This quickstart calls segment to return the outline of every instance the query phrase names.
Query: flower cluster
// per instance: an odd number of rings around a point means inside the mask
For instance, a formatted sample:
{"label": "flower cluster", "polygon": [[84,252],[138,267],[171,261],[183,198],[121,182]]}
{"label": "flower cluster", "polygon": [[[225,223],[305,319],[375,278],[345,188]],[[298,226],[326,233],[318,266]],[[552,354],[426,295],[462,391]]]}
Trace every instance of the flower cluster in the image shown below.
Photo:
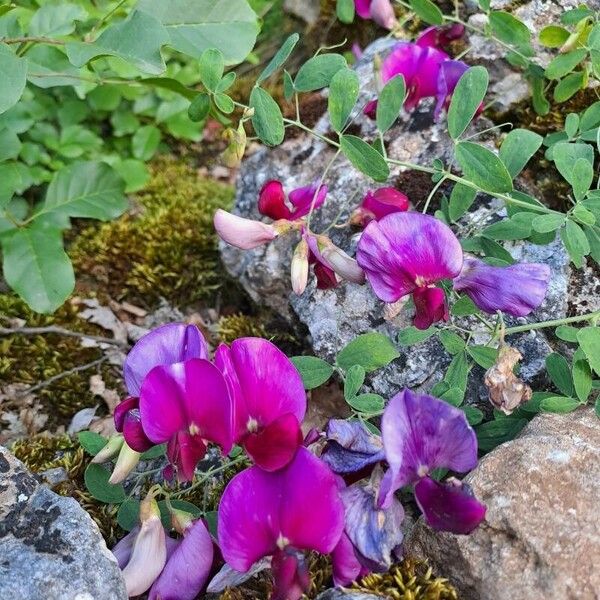
{"label": "flower cluster", "polygon": [[[294,364],[274,345],[261,338],[243,338],[217,348],[212,362],[208,357],[207,344],[195,326],[182,324],[164,325],[144,336],[129,353],[125,365],[125,378],[130,396],[119,405],[115,418],[123,446],[139,449],[166,442],[169,465],[164,476],[190,482],[209,442],[217,444],[226,455],[235,443],[241,446],[254,464],[231,479],[222,496],[218,513],[218,546],[225,562],[234,570],[246,572],[263,557],[270,557],[274,583],[274,600],[297,600],[310,586],[305,552],[310,550],[332,555],[335,584],[346,585],[365,573],[389,568],[402,541],[401,524],[405,513],[394,493],[399,487],[414,484],[415,498],[429,524],[436,529],[468,534],[484,517],[485,509],[472,495],[468,487],[453,479],[441,484],[430,477],[432,470],[442,467],[463,473],[477,463],[477,442],[463,412],[435,398],[403,391],[391,400],[382,418],[382,438],[369,433],[360,422],[331,421],[325,435],[327,442],[321,456],[317,456],[321,434],[314,432],[303,438],[301,426],[306,410],[306,393]],[[205,586],[214,562],[213,541],[203,521],[176,509],[169,510],[180,539],[172,539],[162,524],[154,495],[160,492],[153,488],[141,507],[140,524],[113,549],[123,572],[130,597],[150,590],[150,599],[169,598],[185,600],[194,598]]]}

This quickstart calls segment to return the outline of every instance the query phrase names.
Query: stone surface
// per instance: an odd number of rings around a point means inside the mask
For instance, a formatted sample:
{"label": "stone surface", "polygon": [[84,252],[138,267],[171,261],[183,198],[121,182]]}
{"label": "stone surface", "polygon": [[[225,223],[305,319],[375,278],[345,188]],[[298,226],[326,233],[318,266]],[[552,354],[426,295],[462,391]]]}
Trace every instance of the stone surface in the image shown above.
{"label": "stone surface", "polygon": [[462,600],[592,600],[600,598],[600,518],[600,421],[591,408],[582,408],[568,415],[545,414],[538,416],[526,427],[518,438],[499,447],[482,459],[481,464],[464,480],[472,485],[476,496],[488,506],[485,522],[470,536],[434,533],[420,520],[406,542],[408,553],[429,558],[433,567],[443,572],[459,590]]}
{"label": "stone surface", "polygon": [[[385,319],[385,308],[368,287],[344,283],[334,290],[317,290],[313,280],[300,298],[292,293],[289,274],[292,249],[297,240],[287,236],[248,252],[221,243],[221,255],[228,271],[238,279],[255,302],[269,306],[292,322],[297,319],[309,329],[311,346],[317,355],[330,359],[347,343],[359,334],[375,330],[383,332],[396,341],[399,330],[411,324],[412,314],[405,309],[392,319]],[[262,149],[245,161],[239,174],[235,211],[245,217],[260,218],[256,207],[259,190],[268,179],[280,179],[287,190],[318,180],[334,153],[330,146],[310,136],[302,135],[291,139],[275,149]],[[395,159],[430,166],[435,158],[449,159],[453,146],[442,123],[434,123],[430,104],[424,103],[414,112],[403,116],[386,135],[388,155]],[[399,347],[400,357],[370,381],[373,390],[388,397],[404,386],[428,391],[441,377],[450,358],[435,338],[409,348]],[[329,187],[328,201],[313,217],[311,227],[316,232],[322,231],[335,219],[342,223],[369,188],[377,186],[351,166],[344,158],[339,158],[329,170],[326,182]],[[559,241],[545,247],[518,242],[506,244],[516,258],[531,262],[545,262],[552,267],[552,283],[547,299],[539,310],[529,318],[533,320],[565,317],[567,307],[568,259]],[[542,331],[512,339],[525,358],[521,373],[528,384],[541,375],[545,357],[552,349]],[[370,44],[356,67],[361,86],[359,107],[374,96],[373,60],[376,55],[383,56],[395,42],[385,39]],[[432,185],[428,175],[395,167],[387,184],[399,185],[419,210]],[[500,203],[486,197],[478,199],[479,207],[468,214],[459,225],[459,231],[477,231],[506,214]],[[359,232],[346,229],[331,229],[330,234],[335,243],[353,255]],[[472,373],[469,401],[487,400],[486,392],[481,384],[482,372],[476,368]],[[372,140],[376,130],[372,121],[358,113],[353,124],[354,132]],[[322,133],[329,132],[328,116],[323,116],[315,128]],[[480,118],[473,127],[483,129],[490,125]],[[526,319],[514,319],[509,324],[526,323]]]}
{"label": "stone surface", "polygon": [[125,586],[115,559],[108,549],[95,523],[74,499],[58,496],[48,488],[39,484],[23,465],[4,448],[0,446],[0,597],[12,600],[127,600]]}

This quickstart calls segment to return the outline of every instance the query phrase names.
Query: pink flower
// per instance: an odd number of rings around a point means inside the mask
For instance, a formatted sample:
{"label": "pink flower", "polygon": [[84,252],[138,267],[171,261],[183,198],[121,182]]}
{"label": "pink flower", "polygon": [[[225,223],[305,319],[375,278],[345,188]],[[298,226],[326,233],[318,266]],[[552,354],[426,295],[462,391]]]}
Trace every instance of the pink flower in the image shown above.
{"label": "pink flower", "polygon": [[373,191],[368,191],[364,197],[360,205],[353,213],[351,217],[351,223],[364,227],[372,220],[378,220],[389,214],[407,211],[409,207],[409,202],[407,196],[393,187],[384,187]]}
{"label": "pink flower", "polygon": [[355,0],[355,8],[358,15],[364,19],[371,19],[376,22],[380,26],[390,30],[394,27],[396,20],[394,10],[390,0]]}
{"label": "pink flower", "polygon": [[245,250],[252,249],[269,242],[275,239],[280,233],[275,226],[237,216],[222,209],[217,209],[214,218],[214,226],[220,238],[231,245]]}
{"label": "pink flower", "polygon": [[282,183],[277,180],[270,180],[263,186],[259,195],[258,208],[260,213],[275,220],[285,219],[292,221],[307,215],[310,211],[314,199],[314,209],[319,208],[325,201],[328,189],[326,185],[321,185],[317,190],[317,186],[308,186],[295,189],[289,193],[289,201],[291,208],[287,204],[285,194]]}
{"label": "pink flower", "polygon": [[423,47],[427,46],[442,49],[452,41],[463,37],[465,30],[464,25],[457,23],[444,26],[431,26],[424,30],[419,36],[415,42],[418,45]]}

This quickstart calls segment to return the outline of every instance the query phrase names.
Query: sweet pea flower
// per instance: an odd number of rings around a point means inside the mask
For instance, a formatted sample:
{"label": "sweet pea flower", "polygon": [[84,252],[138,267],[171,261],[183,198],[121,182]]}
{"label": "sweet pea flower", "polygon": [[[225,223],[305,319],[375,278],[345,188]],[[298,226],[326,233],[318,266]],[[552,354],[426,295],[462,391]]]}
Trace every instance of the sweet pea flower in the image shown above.
{"label": "sweet pea flower", "polygon": [[467,256],[464,261],[463,267],[459,275],[453,282],[455,290],[467,294],[480,309],[490,313],[500,310],[516,317],[526,316],[541,305],[546,295],[551,272],[549,266],[545,264],[529,263],[520,263],[504,267],[497,267],[491,266],[473,257]]}
{"label": "sweet pea flower", "polygon": [[233,403],[233,442],[241,444],[254,462],[268,472],[282,468],[291,461],[302,443],[301,423],[306,411],[306,393],[299,373],[287,356],[273,344],[267,340],[259,338],[239,338],[229,346],[222,344],[216,350],[214,361],[226,380]]}
{"label": "sweet pea flower", "polygon": [[273,600],[298,600],[308,587],[309,577],[303,554],[307,550],[313,550],[324,554],[332,552],[340,540],[344,527],[344,509],[335,476],[323,462],[302,446],[287,466],[274,472],[268,472],[255,465],[235,476],[228,484],[221,499],[218,512],[218,538],[223,558],[235,571],[246,572],[261,558],[272,555],[272,569],[275,582]]}
{"label": "sweet pea flower", "polygon": [[355,8],[358,15],[364,19],[371,19],[384,28],[392,30],[396,22],[396,19],[393,7],[390,0],[355,0]]}
{"label": "sweet pea flower", "polygon": [[308,245],[315,261],[326,267],[342,278],[355,283],[362,284],[365,280],[365,274],[355,259],[352,258],[342,250],[333,244],[333,242],[325,235],[306,234]]}
{"label": "sweet pea flower", "polygon": [[244,250],[252,249],[267,243],[275,239],[281,232],[275,224],[268,224],[258,221],[241,217],[228,212],[222,209],[217,209],[214,216],[213,223],[216,231],[220,238],[229,244]]}
{"label": "sweet pea flower", "polygon": [[[448,110],[453,92],[464,72],[468,70],[469,66],[464,62],[457,60],[448,60],[441,64],[437,82],[438,86],[436,97],[436,105],[434,111],[434,119],[437,121],[442,110]],[[476,116],[481,113],[484,107],[483,102],[477,109]]]}
{"label": "sweet pea flower", "polygon": [[459,23],[456,23],[444,26],[433,26],[429,27],[422,32],[415,41],[416,45],[423,47],[432,47],[442,49],[452,41],[463,37],[465,30],[465,26]]}
{"label": "sweet pea flower", "polygon": [[409,294],[413,295],[416,312],[413,324],[420,329],[426,329],[438,320],[448,320],[448,311],[443,290],[433,286],[442,279],[451,279],[459,275],[463,262],[463,253],[459,242],[448,226],[432,216],[419,213],[393,213],[378,221],[372,221],[365,229],[358,244],[357,259],[376,295],[385,302],[392,303]]}
{"label": "sweet pea flower", "polygon": [[373,191],[369,190],[365,195],[359,207],[351,214],[350,223],[364,227],[373,220],[378,220],[389,214],[396,212],[404,212],[408,210],[409,206],[409,201],[406,195],[393,187],[384,187]]}
{"label": "sweet pea flower", "polygon": [[322,185],[318,187],[315,185],[302,187],[295,189],[289,193],[288,199],[292,209],[286,202],[286,196],[281,182],[277,180],[270,180],[264,184],[259,195],[258,208],[260,213],[275,220],[279,220],[283,219],[293,221],[309,214],[314,199],[314,210],[323,205],[327,195],[328,189],[326,185]]}
{"label": "sweet pea flower", "polygon": [[463,473],[473,469],[477,463],[477,439],[463,412],[443,401],[428,395],[420,395],[405,389],[390,400],[382,418],[382,434],[386,458],[390,467],[382,480],[379,499],[380,506],[390,506],[396,490],[407,485],[414,484],[415,498],[428,524],[435,529],[465,534],[471,532],[485,517],[486,508],[474,498],[469,488],[453,480],[446,484],[437,482],[429,476],[437,467]]}

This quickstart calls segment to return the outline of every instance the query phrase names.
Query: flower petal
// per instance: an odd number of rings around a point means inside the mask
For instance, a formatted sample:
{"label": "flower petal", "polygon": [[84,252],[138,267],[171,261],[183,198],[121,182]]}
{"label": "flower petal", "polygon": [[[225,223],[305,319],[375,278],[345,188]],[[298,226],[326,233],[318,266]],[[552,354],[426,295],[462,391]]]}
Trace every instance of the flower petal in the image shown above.
{"label": "flower petal", "polygon": [[327,185],[321,185],[318,189],[317,193],[317,186],[313,185],[295,189],[289,193],[289,200],[296,209],[292,214],[290,218],[297,219],[306,215],[310,212],[311,205],[314,199],[314,210],[315,210],[322,206],[325,201],[328,191]]}
{"label": "flower petal", "polygon": [[139,397],[134,397],[130,396],[119,403],[115,408],[113,417],[114,417],[115,428],[117,432],[122,432],[124,423],[125,417],[128,411],[139,408]]}
{"label": "flower petal", "polygon": [[371,18],[380,26],[389,30],[393,29],[396,22],[395,12],[390,0],[372,0],[370,10]]}
{"label": "flower petal", "polygon": [[464,412],[439,399],[423,394],[415,394],[406,388],[390,400],[382,418],[382,434],[387,462],[390,467],[381,485],[380,504],[387,506],[391,501],[394,491],[407,484],[415,482],[437,468],[445,468],[459,472],[465,472],[475,467],[477,463],[477,442],[475,433],[468,423]]}
{"label": "flower petal", "polygon": [[202,520],[197,520],[186,531],[183,538],[170,557],[159,577],[151,588],[148,600],[194,600],[204,588],[212,567],[213,559],[213,541]]}
{"label": "flower petal", "polygon": [[298,448],[303,443],[303,438],[299,420],[293,415],[289,413],[279,417],[260,430],[256,433],[250,433],[243,441],[244,448],[255,463],[266,471],[275,471],[287,465],[293,458]]}
{"label": "flower petal", "polygon": [[468,486],[457,481],[448,483],[440,483],[426,476],[415,485],[415,498],[421,510],[428,525],[437,531],[447,531],[457,534],[469,534],[484,520],[487,508],[475,498]]}
{"label": "flower petal", "polygon": [[187,360],[191,358],[208,358],[208,351],[206,341],[196,326],[182,323],[173,323],[158,327],[141,338],[133,347],[126,357],[124,365],[124,375],[126,386],[131,396],[139,396],[142,383],[146,375],[156,366],[166,365]]}
{"label": "flower petal", "polygon": [[123,569],[129,561],[135,541],[140,529],[139,524],[128,533],[113,547],[111,551],[117,560],[120,569]]}
{"label": "flower petal", "polygon": [[413,322],[416,328],[423,330],[428,329],[432,324],[442,320],[447,322],[449,315],[444,289],[434,287],[419,287],[414,290],[413,297],[416,313]]}
{"label": "flower petal", "polygon": [[467,257],[460,275],[454,281],[454,289],[467,294],[479,308],[489,313],[493,313],[499,310],[518,317],[527,315],[540,306],[546,295],[551,272],[549,266],[545,264],[527,263],[520,263],[505,267],[496,267],[488,265],[478,259]]}
{"label": "flower petal", "polygon": [[134,409],[127,412],[123,421],[123,435],[128,446],[137,452],[142,453],[150,449],[154,445],[148,438],[145,433],[142,425],[141,416],[139,409]]}
{"label": "flower petal", "polygon": [[370,10],[371,0],[354,0],[356,12],[363,19],[370,19]]}
{"label": "flower petal", "polygon": [[424,30],[415,41],[416,45],[424,47],[429,46],[436,48],[442,48],[446,46],[452,41],[461,38],[465,32],[465,26],[459,23],[455,23],[444,26],[431,26]]}
{"label": "flower petal", "polygon": [[357,261],[364,271],[375,293],[381,300],[391,303],[412,292],[416,287],[432,284],[444,278],[455,278],[460,272],[463,260],[462,249],[458,240],[448,226],[432,216],[412,212],[393,213],[378,221],[371,222],[364,231],[358,244]]}
{"label": "flower petal", "polygon": [[252,249],[269,242],[276,238],[278,234],[276,228],[272,225],[249,219],[243,218],[218,208],[215,214],[213,222],[216,231],[220,238],[231,245],[244,250]]}
{"label": "flower petal", "polygon": [[408,210],[409,206],[409,202],[407,196],[395,188],[391,187],[378,188],[375,192],[368,191],[361,204],[361,208],[372,216],[362,222],[364,226],[373,219],[378,220],[390,214],[397,212],[404,212]]}
{"label": "flower petal", "polygon": [[358,559],[354,547],[347,534],[344,532],[341,537],[339,542],[331,553],[331,558],[333,569],[333,577],[334,585],[339,586],[347,586],[354,581],[368,572],[361,564]]}
{"label": "flower petal", "polygon": [[170,440],[167,446],[167,456],[171,464],[175,467],[178,481],[183,482],[189,482],[193,480],[197,464],[206,454],[207,447],[204,441],[200,435],[192,435],[185,431],[178,431]]}
{"label": "flower petal", "polygon": [[272,561],[272,569],[274,584],[273,593],[270,600],[299,600],[310,587],[310,576],[306,560],[303,554],[292,549],[285,550],[278,550],[274,555]]}
{"label": "flower petal", "polygon": [[259,194],[258,205],[258,209],[261,214],[274,220],[285,219],[289,219],[291,215],[291,211],[287,206],[285,202],[285,194],[282,183],[277,180],[270,180],[264,184]]}
{"label": "flower petal", "polygon": [[434,119],[437,121],[442,110],[448,108],[452,94],[460,78],[469,67],[466,63],[456,60],[447,60],[441,64],[438,76],[436,98],[436,106],[434,112]]}

